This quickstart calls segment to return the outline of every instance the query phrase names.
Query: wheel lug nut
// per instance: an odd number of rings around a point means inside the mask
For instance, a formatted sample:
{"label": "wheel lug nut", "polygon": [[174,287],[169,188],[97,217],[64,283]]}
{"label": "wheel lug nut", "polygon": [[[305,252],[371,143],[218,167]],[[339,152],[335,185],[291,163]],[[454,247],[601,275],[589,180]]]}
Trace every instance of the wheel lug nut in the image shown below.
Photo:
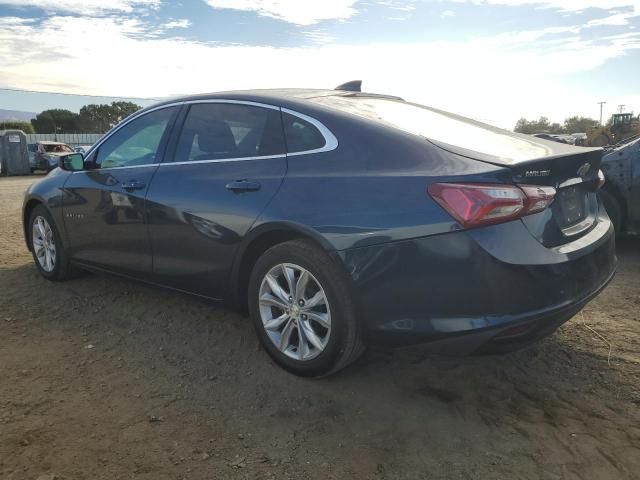
{"label": "wheel lug nut", "polygon": [[304,306],[304,302],[305,304],[304,300],[300,299],[299,302],[298,302],[300,306]]}

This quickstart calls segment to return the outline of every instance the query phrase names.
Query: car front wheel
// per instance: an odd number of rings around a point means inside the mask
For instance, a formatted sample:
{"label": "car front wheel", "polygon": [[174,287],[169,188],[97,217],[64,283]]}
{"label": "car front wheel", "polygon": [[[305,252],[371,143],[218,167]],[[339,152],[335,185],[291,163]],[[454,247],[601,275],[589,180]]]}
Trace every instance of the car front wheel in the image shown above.
{"label": "car front wheel", "polygon": [[249,303],[250,313],[260,341],[271,357],[280,365],[292,373],[303,376],[321,376],[336,372],[356,359],[363,350],[349,283],[345,273],[324,251],[307,241],[295,240],[277,245],[266,251],[258,260],[251,275],[249,289]]}
{"label": "car front wheel", "polygon": [[72,269],[62,243],[60,235],[52,218],[48,211],[41,204],[33,209],[30,216],[29,223],[29,239],[33,256],[36,266],[43,277],[49,280],[60,281],[66,280],[72,276]]}

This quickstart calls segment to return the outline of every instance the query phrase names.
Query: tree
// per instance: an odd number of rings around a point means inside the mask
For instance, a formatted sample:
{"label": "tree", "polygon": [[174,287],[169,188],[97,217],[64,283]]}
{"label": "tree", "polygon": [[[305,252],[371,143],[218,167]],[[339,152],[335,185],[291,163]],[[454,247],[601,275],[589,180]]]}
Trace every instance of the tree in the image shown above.
{"label": "tree", "polygon": [[547,117],[541,117],[537,120],[530,121],[525,118],[519,119],[515,126],[514,131],[519,133],[532,134],[542,132],[546,132],[557,133],[553,131],[561,129],[560,125],[556,123],[551,125]]}
{"label": "tree", "polygon": [[30,122],[22,121],[0,121],[0,130],[20,130],[27,134],[35,133],[35,130]]}
{"label": "tree", "polygon": [[36,118],[31,120],[31,123],[36,133],[73,133],[78,131],[78,114],[64,109],[50,109],[42,112],[37,115]]}
{"label": "tree", "polygon": [[577,116],[573,116],[565,119],[564,124],[564,128],[567,133],[586,133],[591,129],[599,125],[598,121],[587,117]]}
{"label": "tree", "polygon": [[140,106],[134,103],[121,101],[117,102],[115,101],[110,104],[92,104],[84,106],[80,109],[79,122],[80,130],[84,132],[93,133],[104,133],[128,116],[141,108]]}

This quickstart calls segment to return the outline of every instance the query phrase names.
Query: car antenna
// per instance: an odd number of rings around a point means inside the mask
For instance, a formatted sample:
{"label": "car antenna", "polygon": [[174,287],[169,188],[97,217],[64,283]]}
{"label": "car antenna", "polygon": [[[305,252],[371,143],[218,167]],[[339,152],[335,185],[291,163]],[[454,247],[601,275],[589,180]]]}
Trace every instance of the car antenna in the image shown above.
{"label": "car antenna", "polygon": [[362,92],[361,88],[362,84],[362,80],[354,80],[342,84],[336,87],[334,90],[338,90],[356,92]]}

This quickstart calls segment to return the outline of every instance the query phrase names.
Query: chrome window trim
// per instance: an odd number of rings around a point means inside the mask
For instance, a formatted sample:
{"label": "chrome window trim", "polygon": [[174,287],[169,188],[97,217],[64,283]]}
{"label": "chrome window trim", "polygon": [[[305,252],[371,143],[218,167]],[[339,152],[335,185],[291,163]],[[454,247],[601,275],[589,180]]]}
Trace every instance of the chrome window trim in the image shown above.
{"label": "chrome window trim", "polygon": [[275,110],[280,110],[282,108],[274,105],[257,102],[240,100],[216,99],[203,99],[201,100],[191,100],[183,102],[183,104],[188,104],[188,105],[204,103],[220,103],[231,104],[246,105],[260,107]]}
{"label": "chrome window trim", "polygon": [[195,160],[188,161],[168,162],[164,162],[160,164],[160,166],[183,165],[197,164],[208,163],[220,163],[240,161],[251,161],[256,160],[267,159],[286,158],[286,154],[279,154],[275,155],[271,155],[248,157],[243,157],[227,158],[217,159]]}
{"label": "chrome window trim", "polygon": [[[333,134],[323,123],[312,117],[290,109],[269,104],[257,102],[240,100],[222,99],[198,99],[192,100],[175,102],[158,106],[133,114],[108,132],[88,150],[84,157],[87,158],[105,142],[122,128],[131,122],[145,115],[162,109],[186,105],[215,103],[245,105],[253,106],[275,110],[292,115],[308,122],[317,128],[325,140],[325,145],[321,148],[290,153],[275,155],[221,159],[194,161],[164,162],[151,164],[117,167],[110,167],[96,170],[103,170],[133,168],[169,164],[178,165],[182,164],[203,163],[217,163],[244,160],[254,160],[285,157],[319,153],[335,150],[338,146],[338,140]],[[81,171],[73,173],[83,173]]]}
{"label": "chrome window trim", "polygon": [[318,129],[325,140],[325,145],[320,148],[309,150],[304,150],[299,152],[287,153],[287,156],[294,156],[319,153],[335,150],[338,146],[338,140],[326,126],[316,119],[307,115],[285,108],[281,108],[281,111],[302,119],[313,125]]}

